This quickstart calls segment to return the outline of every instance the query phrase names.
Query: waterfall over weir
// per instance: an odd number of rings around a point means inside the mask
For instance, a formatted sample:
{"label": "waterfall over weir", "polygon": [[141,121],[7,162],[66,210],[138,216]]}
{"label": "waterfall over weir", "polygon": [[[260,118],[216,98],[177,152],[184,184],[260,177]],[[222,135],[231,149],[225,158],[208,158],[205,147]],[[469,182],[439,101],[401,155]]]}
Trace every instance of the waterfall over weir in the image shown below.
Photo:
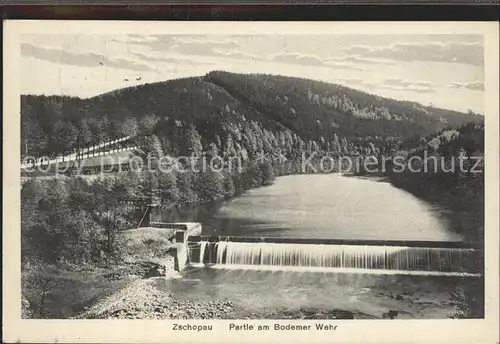
{"label": "waterfall over weir", "polygon": [[474,275],[480,271],[475,249],[465,248],[409,247],[401,246],[340,245],[278,243],[252,243],[223,241],[217,242],[200,241],[189,245],[189,262],[192,266],[200,264],[226,268],[292,270],[325,271],[389,274],[444,275]]}

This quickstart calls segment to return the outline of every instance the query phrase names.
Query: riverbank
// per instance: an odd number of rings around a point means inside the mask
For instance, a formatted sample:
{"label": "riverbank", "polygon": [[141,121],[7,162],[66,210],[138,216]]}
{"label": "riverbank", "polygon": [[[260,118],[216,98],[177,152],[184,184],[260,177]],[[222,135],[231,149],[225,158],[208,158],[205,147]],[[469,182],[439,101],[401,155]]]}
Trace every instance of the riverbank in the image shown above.
{"label": "riverbank", "polygon": [[441,215],[449,221],[451,230],[462,236],[464,241],[468,241],[484,245],[484,186],[481,175],[475,178],[471,177],[472,181],[468,184],[464,183],[455,187],[445,187],[436,180],[426,180],[418,175],[407,173],[388,173],[387,180],[390,184],[423,200],[442,209]]}
{"label": "riverbank", "polygon": [[[457,312],[457,308],[453,301],[449,299],[446,283],[440,283],[436,286],[433,282],[425,281],[409,287],[407,283],[387,283],[382,281],[380,285],[374,285],[370,288],[361,288],[356,292],[350,289],[345,291],[350,295],[337,295],[329,304],[336,304],[339,308],[317,305],[290,307],[272,307],[269,303],[268,307],[250,307],[232,299],[231,295],[224,297],[209,292],[205,295],[199,295],[194,298],[181,296],[175,292],[163,291],[157,285],[161,278],[151,278],[143,280],[137,280],[113,294],[103,298],[83,312],[72,318],[75,319],[177,319],[181,320],[194,319],[357,319],[445,319],[453,316]],[[335,288],[339,291],[346,288],[341,285]],[[360,309],[359,300],[366,304]],[[206,288],[212,288],[209,283]]]}
{"label": "riverbank", "polygon": [[73,317],[85,311],[99,301],[117,293],[138,281],[161,276],[174,276],[174,258],[167,254],[171,246],[174,230],[153,228],[140,228],[119,232],[117,240],[120,244],[120,258],[106,262],[101,265],[84,264],[80,265],[61,264],[56,266],[32,266],[22,271],[23,313],[23,318],[48,318],[63,319]]}
{"label": "riverbank", "polygon": [[389,182],[388,176],[382,173],[364,174],[363,175],[354,173],[344,173],[343,172],[342,177],[355,178],[364,180],[368,180],[376,182]]}
{"label": "riverbank", "polygon": [[228,300],[216,300],[196,301],[177,298],[173,295],[161,291],[152,285],[152,279],[135,281],[125,288],[110,296],[101,300],[84,312],[73,318],[76,319],[174,319],[178,320],[199,319],[353,319],[357,318],[364,319],[374,318],[365,314],[336,309],[328,310],[315,308],[283,309],[267,312],[260,310],[250,310],[241,308],[233,302]]}
{"label": "riverbank", "polygon": [[139,280],[132,283],[115,294],[100,301],[89,309],[76,317],[78,319],[108,319],[112,318],[123,319],[232,319],[236,318],[233,310],[234,306],[231,302],[207,300],[206,302],[195,302],[187,300],[178,300],[170,294],[162,292],[150,284],[149,280]]}

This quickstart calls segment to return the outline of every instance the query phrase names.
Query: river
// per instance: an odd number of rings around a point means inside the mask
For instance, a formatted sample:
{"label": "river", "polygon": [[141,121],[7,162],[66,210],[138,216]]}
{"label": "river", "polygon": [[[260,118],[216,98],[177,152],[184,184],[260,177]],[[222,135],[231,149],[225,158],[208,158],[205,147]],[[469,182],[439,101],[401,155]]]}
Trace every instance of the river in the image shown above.
{"label": "river", "polygon": [[[342,176],[335,174],[301,175],[279,177],[273,185],[247,191],[244,195],[229,201],[176,212],[170,211],[162,214],[162,221],[189,221],[202,222],[203,234],[240,236],[358,239],[457,241],[462,239],[452,228],[446,210],[423,201],[410,194],[383,181]],[[153,282],[161,289],[175,294],[182,298],[199,299],[229,299],[246,311],[241,316],[257,317],[283,309],[313,308],[346,310],[363,318],[378,318],[390,310],[398,310],[399,317],[418,318],[444,318],[454,311],[449,299],[450,292],[458,282],[458,278],[450,277],[371,275],[321,272],[237,270],[192,267],[183,272],[181,278],[172,280],[158,280]]]}

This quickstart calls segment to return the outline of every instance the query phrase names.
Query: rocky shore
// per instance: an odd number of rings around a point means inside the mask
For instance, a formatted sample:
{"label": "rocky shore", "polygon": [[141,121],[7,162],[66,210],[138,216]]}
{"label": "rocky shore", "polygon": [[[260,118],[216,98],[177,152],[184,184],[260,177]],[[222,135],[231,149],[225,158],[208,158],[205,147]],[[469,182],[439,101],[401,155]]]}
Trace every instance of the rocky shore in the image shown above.
{"label": "rocky shore", "polygon": [[168,255],[160,259],[130,261],[102,277],[111,280],[129,280],[130,284],[112,295],[102,299],[74,318],[79,319],[199,319],[237,319],[233,303],[225,300],[216,301],[196,302],[189,300],[179,300],[172,295],[159,290],[150,283],[156,278],[174,278],[179,275],[174,269],[174,258]]}
{"label": "rocky shore", "polygon": [[177,278],[178,274],[173,268],[173,257],[167,256],[163,261],[142,261],[130,262],[112,272],[105,275],[104,277],[111,280],[130,280],[128,286],[111,295],[100,300],[72,319],[177,319],[181,320],[196,319],[342,319],[368,318],[363,314],[355,314],[348,311],[335,309],[331,310],[308,308],[292,309],[254,310],[242,309],[231,301],[225,300],[196,301],[185,299],[178,299],[173,295],[160,290],[154,286],[154,281],[159,278]]}
{"label": "rocky shore", "polygon": [[266,312],[249,312],[238,308],[231,301],[223,300],[201,302],[203,301],[181,300],[177,299],[170,294],[164,293],[153,286],[146,280],[139,280],[131,283],[128,287],[113,295],[100,301],[74,319],[177,319],[181,320],[194,319],[312,319],[349,319],[362,318],[366,319],[371,317],[361,314],[356,314],[343,310],[321,310],[313,308],[290,310],[285,309]]}
{"label": "rocky shore", "polygon": [[100,301],[85,312],[76,317],[78,319],[113,319],[111,318],[123,319],[233,319],[237,318],[234,309],[234,305],[228,301],[218,301],[196,302],[188,300],[178,300],[174,298],[170,294],[164,293],[148,283],[147,280],[139,280],[131,283],[128,287],[113,295]]}
{"label": "rocky shore", "polygon": [[175,275],[173,257],[167,255],[166,259],[153,261],[140,261],[124,263],[123,265],[108,273],[102,276],[111,280],[132,279],[144,279],[156,277],[170,277]]}

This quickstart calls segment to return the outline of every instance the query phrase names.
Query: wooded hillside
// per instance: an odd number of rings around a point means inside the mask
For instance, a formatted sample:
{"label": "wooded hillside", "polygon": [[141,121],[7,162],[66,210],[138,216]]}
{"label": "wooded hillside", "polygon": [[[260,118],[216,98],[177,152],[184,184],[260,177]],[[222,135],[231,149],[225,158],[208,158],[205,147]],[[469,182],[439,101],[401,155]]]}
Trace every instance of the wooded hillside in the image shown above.
{"label": "wooded hillside", "polygon": [[54,96],[22,95],[22,141],[21,153],[29,156],[53,155],[124,135],[156,135],[165,154],[176,156],[199,150],[211,150],[215,148],[227,155],[233,154],[232,149],[250,156],[262,150],[270,152],[272,147],[283,148],[304,145],[312,150],[341,151],[351,153],[368,146],[369,142],[382,149],[412,136],[424,136],[448,127],[455,127],[471,121],[482,120],[482,116],[422,106],[416,103],[392,100],[337,85],[305,79],[268,75],[244,75],[217,71],[209,73],[203,77],[186,78],[122,89],[88,99]]}

